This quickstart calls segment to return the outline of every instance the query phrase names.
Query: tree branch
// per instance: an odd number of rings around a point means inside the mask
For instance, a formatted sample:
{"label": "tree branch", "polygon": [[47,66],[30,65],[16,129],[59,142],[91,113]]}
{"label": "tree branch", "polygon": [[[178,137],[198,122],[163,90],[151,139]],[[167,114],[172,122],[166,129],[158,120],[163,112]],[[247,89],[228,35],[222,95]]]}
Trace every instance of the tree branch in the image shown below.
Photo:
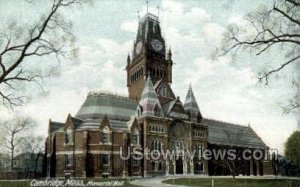
{"label": "tree branch", "polygon": [[292,59],[291,59],[283,64],[279,67],[266,73],[265,75],[259,78],[260,83],[261,82],[264,80],[267,82],[265,83],[267,86],[268,82],[268,77],[272,74],[278,72],[284,68],[284,67],[297,60],[298,59],[300,59],[300,55],[296,57]]}
{"label": "tree branch", "polygon": [[297,23],[295,24],[300,25],[300,21],[297,20],[293,18],[283,11],[276,7],[273,8],[273,9],[281,14],[288,19],[294,23]]}

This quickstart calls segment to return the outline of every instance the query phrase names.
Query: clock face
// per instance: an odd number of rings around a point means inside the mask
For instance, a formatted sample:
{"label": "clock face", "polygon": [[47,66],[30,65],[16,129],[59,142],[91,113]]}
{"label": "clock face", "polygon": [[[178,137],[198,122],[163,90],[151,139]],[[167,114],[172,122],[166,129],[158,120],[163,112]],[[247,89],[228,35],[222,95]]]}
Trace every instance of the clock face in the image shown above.
{"label": "clock face", "polygon": [[143,42],[139,41],[136,46],[136,53],[139,54],[142,48],[142,43]]}
{"label": "clock face", "polygon": [[151,45],[154,50],[158,52],[162,50],[163,46],[164,45],[160,42],[161,41],[157,39],[153,39],[152,41],[151,39]]}

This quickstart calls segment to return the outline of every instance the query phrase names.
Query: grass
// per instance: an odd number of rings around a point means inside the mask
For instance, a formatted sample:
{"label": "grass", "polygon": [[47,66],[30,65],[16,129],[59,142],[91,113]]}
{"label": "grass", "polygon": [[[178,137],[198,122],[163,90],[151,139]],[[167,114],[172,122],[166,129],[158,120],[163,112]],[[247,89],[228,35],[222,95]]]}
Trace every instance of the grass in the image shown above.
{"label": "grass", "polygon": [[[232,178],[213,178],[214,182],[214,187],[300,187],[300,180],[277,179],[237,179],[233,180]],[[203,187],[211,187],[212,185],[212,178],[180,178],[176,179],[170,179],[163,181],[163,183],[178,185],[192,186]],[[30,181],[0,181],[0,187],[30,187]],[[128,179],[116,178],[111,178],[107,179],[89,179],[92,181],[98,181],[96,182],[105,181],[110,181],[112,180],[123,181],[125,180],[123,187],[140,187],[140,186],[129,184]],[[90,180],[88,179],[84,179],[84,181]]]}
{"label": "grass", "polygon": [[[0,187],[30,187],[30,180],[28,181],[0,181]],[[90,180],[95,182],[108,181],[125,181],[123,186],[121,187],[140,187],[140,186],[129,184],[129,181],[126,179],[118,179],[111,178],[107,179],[91,179]],[[84,179],[84,181],[88,181],[89,179]],[[78,180],[80,180],[79,178]]]}
{"label": "grass", "polygon": [[30,182],[28,181],[0,181],[0,187],[28,187],[30,186]]}
{"label": "grass", "polygon": [[[214,187],[300,187],[300,180],[275,179],[237,179],[233,180],[232,178],[214,178]],[[181,185],[189,186],[206,187],[211,187],[212,185],[212,178],[181,178],[177,179],[169,179],[162,182],[168,184]]]}

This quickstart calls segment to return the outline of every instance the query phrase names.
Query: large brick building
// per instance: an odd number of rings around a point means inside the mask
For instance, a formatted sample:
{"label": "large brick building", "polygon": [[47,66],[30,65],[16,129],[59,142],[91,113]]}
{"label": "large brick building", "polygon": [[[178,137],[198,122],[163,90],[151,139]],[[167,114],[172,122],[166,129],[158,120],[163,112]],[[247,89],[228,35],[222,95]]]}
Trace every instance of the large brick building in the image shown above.
{"label": "large brick building", "polygon": [[[171,157],[165,159],[162,155],[155,159],[148,159],[146,150],[156,150],[165,151],[169,150],[188,151],[197,150],[195,155],[207,148],[221,148],[232,147],[242,150],[247,148],[265,150],[269,149],[250,127],[236,125],[203,118],[200,111],[191,87],[188,89],[184,104],[174,93],[171,88],[172,78],[172,67],[173,63],[171,49],[167,50],[164,39],[161,34],[160,24],[157,16],[147,13],[139,22],[137,35],[131,57],[127,56],[127,84],[129,97],[125,97],[108,93],[90,92],[75,117],[69,115],[64,123],[49,121],[49,130],[46,143],[47,167],[47,176],[52,177],[62,177],[67,174],[76,177],[99,177],[104,175],[117,176],[138,176],[184,174],[209,174],[213,175],[228,174],[228,170],[213,160],[207,161],[201,157],[190,158],[182,155],[177,158]],[[243,160],[238,163],[242,168],[237,174],[249,175],[254,174],[270,174],[270,168],[268,163],[261,160]],[[144,158],[140,160],[134,159],[136,155],[128,153],[135,148],[142,151]],[[120,155],[126,156],[131,155],[126,159],[122,159]]]}

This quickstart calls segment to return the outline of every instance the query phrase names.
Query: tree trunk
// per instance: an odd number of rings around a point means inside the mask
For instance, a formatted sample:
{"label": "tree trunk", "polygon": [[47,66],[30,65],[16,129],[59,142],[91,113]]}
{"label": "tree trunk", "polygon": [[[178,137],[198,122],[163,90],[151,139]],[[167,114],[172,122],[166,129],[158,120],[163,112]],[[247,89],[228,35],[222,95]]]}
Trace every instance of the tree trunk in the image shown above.
{"label": "tree trunk", "polygon": [[12,172],[13,168],[14,154],[14,132],[11,137],[11,143],[10,141],[11,147],[11,168],[10,168]]}

